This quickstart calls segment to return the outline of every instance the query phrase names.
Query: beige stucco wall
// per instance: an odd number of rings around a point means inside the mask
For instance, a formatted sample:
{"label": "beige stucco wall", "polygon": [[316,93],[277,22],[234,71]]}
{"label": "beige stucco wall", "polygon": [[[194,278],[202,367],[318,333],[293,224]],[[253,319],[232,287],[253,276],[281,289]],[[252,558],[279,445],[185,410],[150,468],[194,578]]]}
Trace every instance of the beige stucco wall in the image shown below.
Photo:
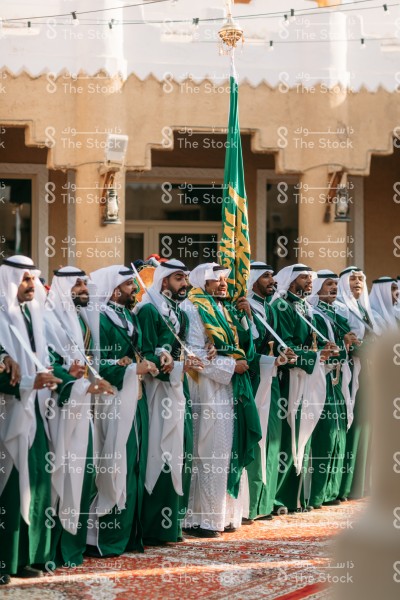
{"label": "beige stucco wall", "polygon": [[400,275],[400,150],[396,147],[394,154],[388,157],[373,157],[371,164],[371,175],[364,180],[365,242],[365,259],[368,269],[368,275],[371,280],[383,275],[396,276]]}
{"label": "beige stucco wall", "polygon": [[[216,88],[208,80],[198,85],[191,81],[180,84],[169,81],[159,82],[151,77],[143,81],[132,75],[124,82],[119,79],[96,78],[72,79],[68,76],[55,78],[44,75],[34,79],[25,74],[14,77],[8,74],[0,112],[0,124],[6,127],[26,127],[25,144],[42,148],[40,161],[48,148],[46,160],[50,170],[75,173],[75,184],[79,189],[79,201],[73,205],[76,238],[94,240],[110,235],[110,227],[104,228],[101,224],[99,205],[88,199],[94,188],[101,190],[103,182],[99,169],[104,161],[104,146],[107,131],[126,134],[130,137],[125,164],[128,171],[150,170],[152,165],[152,150],[160,150],[166,158],[173,147],[173,131],[185,131],[190,140],[190,131],[217,132],[226,127],[229,98],[227,85]],[[284,85],[272,90],[266,84],[254,88],[246,83],[240,86],[240,120],[243,133],[251,133],[251,149],[245,149],[245,165],[251,227],[257,219],[254,202],[257,168],[271,168],[274,154],[276,171],[283,174],[300,173],[303,181],[323,188],[328,179],[328,170],[345,168],[349,173],[368,176],[371,154],[391,154],[393,132],[400,121],[400,108],[397,95],[380,90],[374,94],[363,90],[359,93],[347,94],[340,88],[327,93],[324,87],[306,91],[302,88],[288,90]],[[308,191],[309,201],[305,200],[301,209],[299,234],[313,240],[325,240],[329,235],[343,237],[347,226],[323,222],[324,206],[312,203],[312,194]],[[75,261],[90,270],[106,263],[118,262],[124,247],[113,244],[115,252],[104,258],[89,257],[85,247]],[[67,208],[58,200],[50,210],[50,227],[60,235],[65,231],[65,227]],[[324,266],[339,269],[348,263],[346,257],[324,261]],[[10,146],[0,150],[0,160],[8,163],[15,150]],[[119,173],[118,178],[122,215],[124,211],[123,185],[124,173]],[[206,153],[197,148],[191,154],[194,165],[203,160]],[[171,160],[188,161],[188,149],[183,153],[170,152]],[[123,224],[112,226],[112,236],[123,238]],[[317,268],[322,266],[320,258],[314,256],[305,261]],[[56,182],[58,198],[65,180],[60,176]],[[367,261],[377,269],[369,248],[366,253]],[[386,212],[389,218],[395,217],[395,206],[391,205]],[[219,152],[218,166],[224,165]],[[366,214],[373,216],[373,209]]]}

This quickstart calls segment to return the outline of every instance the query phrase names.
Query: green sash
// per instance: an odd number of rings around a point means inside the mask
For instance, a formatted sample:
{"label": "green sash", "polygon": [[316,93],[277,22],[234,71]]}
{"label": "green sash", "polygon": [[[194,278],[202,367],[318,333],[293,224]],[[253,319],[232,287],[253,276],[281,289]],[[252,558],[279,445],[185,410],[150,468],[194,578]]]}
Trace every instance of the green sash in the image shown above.
{"label": "green sash", "polygon": [[[248,372],[242,374],[234,373],[232,379],[234,406],[234,430],[230,466],[227,489],[228,493],[234,498],[238,497],[241,476],[244,467],[248,465],[255,458],[255,449],[262,436],[258,413],[254,400],[250,378]],[[229,323],[227,319],[218,308],[214,299],[200,288],[193,288],[189,293],[188,298],[197,308],[210,341],[214,344],[219,354],[239,360],[246,360],[246,353],[237,346],[234,328],[241,326],[230,311],[233,328]]]}

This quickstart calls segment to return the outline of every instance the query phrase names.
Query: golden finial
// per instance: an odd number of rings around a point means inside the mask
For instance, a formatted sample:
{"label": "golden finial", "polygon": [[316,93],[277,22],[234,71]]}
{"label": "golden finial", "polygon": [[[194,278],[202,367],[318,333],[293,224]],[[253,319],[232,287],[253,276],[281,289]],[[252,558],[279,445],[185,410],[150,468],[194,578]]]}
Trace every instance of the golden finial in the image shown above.
{"label": "golden finial", "polygon": [[220,45],[220,49],[222,53],[229,54],[237,45],[240,41],[244,42],[244,35],[243,30],[238,23],[234,21],[231,11],[231,2],[227,2],[227,16],[225,21],[218,33],[221,40]]}

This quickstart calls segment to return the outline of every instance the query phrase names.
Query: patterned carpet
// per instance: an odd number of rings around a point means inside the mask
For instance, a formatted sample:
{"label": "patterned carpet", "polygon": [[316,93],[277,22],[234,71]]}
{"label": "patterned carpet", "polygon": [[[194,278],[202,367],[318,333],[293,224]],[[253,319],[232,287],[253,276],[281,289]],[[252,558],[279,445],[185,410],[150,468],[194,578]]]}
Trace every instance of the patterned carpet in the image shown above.
{"label": "patterned carpet", "polygon": [[81,567],[74,569],[64,569],[35,580],[12,579],[12,583],[0,590],[0,599],[59,600],[130,600],[134,598],[149,600],[223,599],[244,600],[320,600],[329,598],[329,583],[334,565],[330,564],[330,539],[344,529],[349,528],[366,505],[363,501],[352,501],[337,507],[326,507],[321,510],[275,518],[271,521],[258,521],[254,524],[244,526],[237,532],[223,535],[221,539],[203,540],[187,537],[184,543],[167,545],[160,548],[147,548],[144,554],[128,554],[112,559],[87,559]]}

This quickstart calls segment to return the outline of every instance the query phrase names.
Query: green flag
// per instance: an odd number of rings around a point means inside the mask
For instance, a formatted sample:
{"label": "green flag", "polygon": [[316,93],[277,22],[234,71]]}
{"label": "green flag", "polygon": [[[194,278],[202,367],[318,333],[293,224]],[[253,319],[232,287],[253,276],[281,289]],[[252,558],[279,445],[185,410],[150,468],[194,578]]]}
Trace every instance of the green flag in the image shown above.
{"label": "green flag", "polygon": [[244,179],[243,161],[238,112],[238,83],[233,64],[232,73],[230,79],[230,105],[224,177],[224,198],[222,208],[222,236],[220,245],[221,265],[232,270],[228,279],[228,289],[230,297],[235,300],[247,294],[247,283],[250,271],[250,246],[246,195]]}

